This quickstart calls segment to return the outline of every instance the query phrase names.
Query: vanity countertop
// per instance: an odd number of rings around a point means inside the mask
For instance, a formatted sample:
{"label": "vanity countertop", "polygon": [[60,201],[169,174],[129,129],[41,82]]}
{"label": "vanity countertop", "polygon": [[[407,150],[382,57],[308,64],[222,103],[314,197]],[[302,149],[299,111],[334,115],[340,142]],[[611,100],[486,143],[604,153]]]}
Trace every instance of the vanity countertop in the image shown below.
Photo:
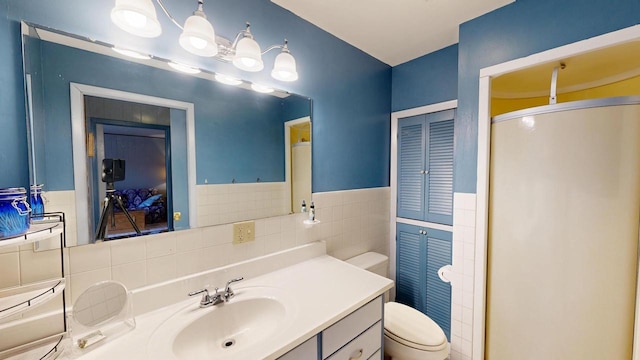
{"label": "vanity countertop", "polygon": [[[293,296],[296,305],[294,321],[281,329],[268,341],[252,349],[250,354],[243,353],[243,357],[249,359],[276,359],[339,320],[382,294],[393,286],[392,281],[351,265],[327,255],[322,255],[303,262],[252,278],[247,278],[234,287],[238,299],[244,287],[271,287],[283,290],[285,296]],[[105,340],[103,344],[97,345],[80,358],[84,359],[150,359],[147,348],[149,338],[162,323],[178,311],[190,307],[197,309],[199,304],[199,297],[187,298],[185,293],[185,300],[175,304],[136,317],[137,325],[135,329],[117,338]],[[166,359],[174,359],[173,355],[167,354]]]}

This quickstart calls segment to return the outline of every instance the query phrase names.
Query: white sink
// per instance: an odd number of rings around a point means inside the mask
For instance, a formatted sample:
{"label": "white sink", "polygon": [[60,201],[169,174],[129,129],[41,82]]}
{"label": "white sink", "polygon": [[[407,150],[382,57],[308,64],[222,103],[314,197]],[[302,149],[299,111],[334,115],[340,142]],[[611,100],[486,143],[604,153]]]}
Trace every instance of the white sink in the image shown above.
{"label": "white sink", "polygon": [[291,323],[295,317],[296,307],[279,289],[266,287],[235,288],[235,296],[229,302],[205,308],[199,308],[198,299],[193,299],[193,303],[179,311],[158,327],[151,336],[148,345],[149,359],[251,359],[269,339]]}

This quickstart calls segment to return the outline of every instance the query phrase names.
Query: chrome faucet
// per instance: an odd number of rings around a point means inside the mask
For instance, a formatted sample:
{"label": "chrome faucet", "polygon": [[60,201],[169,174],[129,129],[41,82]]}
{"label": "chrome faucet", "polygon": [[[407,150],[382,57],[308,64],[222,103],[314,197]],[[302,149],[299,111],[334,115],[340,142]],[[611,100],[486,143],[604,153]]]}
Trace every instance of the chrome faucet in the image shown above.
{"label": "chrome faucet", "polygon": [[243,277],[239,277],[241,278],[232,279],[227,282],[224,290],[220,290],[216,287],[212,296],[206,288],[192,292],[188,293],[188,296],[194,296],[203,293],[200,303],[200,307],[202,308],[214,305],[217,305],[224,302],[228,302],[235,294],[230,287],[231,283],[237,282],[243,280]]}

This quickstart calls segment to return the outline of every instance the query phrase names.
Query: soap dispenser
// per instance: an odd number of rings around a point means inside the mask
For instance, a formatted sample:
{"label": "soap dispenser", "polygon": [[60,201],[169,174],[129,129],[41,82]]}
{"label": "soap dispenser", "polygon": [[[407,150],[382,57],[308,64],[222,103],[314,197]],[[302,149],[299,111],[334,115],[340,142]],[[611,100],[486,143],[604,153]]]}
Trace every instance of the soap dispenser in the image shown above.
{"label": "soap dispenser", "polygon": [[311,222],[315,221],[315,209],[314,202],[312,202],[310,206],[309,212],[309,216],[308,218]]}

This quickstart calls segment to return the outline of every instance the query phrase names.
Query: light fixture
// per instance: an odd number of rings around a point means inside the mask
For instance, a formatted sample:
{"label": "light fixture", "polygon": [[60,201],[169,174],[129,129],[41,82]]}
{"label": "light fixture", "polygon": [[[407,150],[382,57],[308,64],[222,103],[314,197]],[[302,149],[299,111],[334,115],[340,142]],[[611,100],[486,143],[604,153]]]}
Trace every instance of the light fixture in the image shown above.
{"label": "light fixture", "polygon": [[150,59],[152,57],[150,55],[144,54],[131,50],[120,48],[115,46],[111,48],[113,49],[112,50],[122,55],[133,58],[137,59],[146,60]]}
{"label": "light fixture", "polygon": [[215,41],[215,35],[214,28],[208,20],[203,10],[203,0],[198,0],[198,8],[185,22],[182,33],[179,38],[179,43],[183,48],[191,53],[196,55],[209,57],[214,56],[218,53],[218,47]]}
{"label": "light fixture", "polygon": [[270,93],[274,92],[274,89],[269,87],[253,83],[252,82],[251,87],[252,89],[257,92],[262,93]]}
{"label": "light fixture", "polygon": [[[277,55],[271,75],[276,79],[282,81],[294,81],[298,79],[295,60],[288,48],[286,39],[283,45],[272,45],[263,52],[250,31],[250,24],[246,23],[246,29],[239,32],[232,43],[229,39],[216,35],[213,27],[207,19],[203,9],[203,0],[197,0],[198,6],[192,15],[185,21],[184,26],[177,22],[169,12],[162,0],[154,0],[173,23],[182,30],[179,40],[180,45],[187,51],[193,54],[206,57],[211,57],[224,62],[232,62],[234,66],[242,70],[253,72],[261,71],[265,66],[261,56],[273,49],[282,49],[281,53]],[[120,28],[132,34],[147,37],[155,37],[161,33],[161,29],[152,0],[115,0],[116,4],[111,13],[111,19]]]}
{"label": "light fixture", "polygon": [[282,81],[294,81],[298,79],[298,74],[296,70],[296,63],[288,48],[287,44],[287,40],[285,39],[284,46],[283,44],[281,53],[277,55],[274,63],[274,67],[271,73],[271,76],[276,79]]}
{"label": "light fixture", "polygon": [[233,58],[233,65],[242,70],[253,72],[261,71],[264,67],[261,50],[259,44],[254,39],[250,31],[250,24],[246,23],[246,29],[239,34],[241,37],[234,46],[235,50],[235,54]]}
{"label": "light fixture", "polygon": [[178,71],[189,74],[197,74],[201,72],[200,68],[196,68],[191,66],[171,61],[167,63],[170,67]]}
{"label": "light fixture", "polygon": [[214,75],[215,80],[219,82],[227,85],[231,85],[236,86],[241,84],[242,82],[241,80],[233,77],[221,74],[215,74],[215,77]]}
{"label": "light fixture", "polygon": [[111,19],[115,25],[128,32],[142,37],[146,37],[150,38],[159,36],[161,33],[161,29],[152,0],[116,0],[116,4],[111,13]]}

